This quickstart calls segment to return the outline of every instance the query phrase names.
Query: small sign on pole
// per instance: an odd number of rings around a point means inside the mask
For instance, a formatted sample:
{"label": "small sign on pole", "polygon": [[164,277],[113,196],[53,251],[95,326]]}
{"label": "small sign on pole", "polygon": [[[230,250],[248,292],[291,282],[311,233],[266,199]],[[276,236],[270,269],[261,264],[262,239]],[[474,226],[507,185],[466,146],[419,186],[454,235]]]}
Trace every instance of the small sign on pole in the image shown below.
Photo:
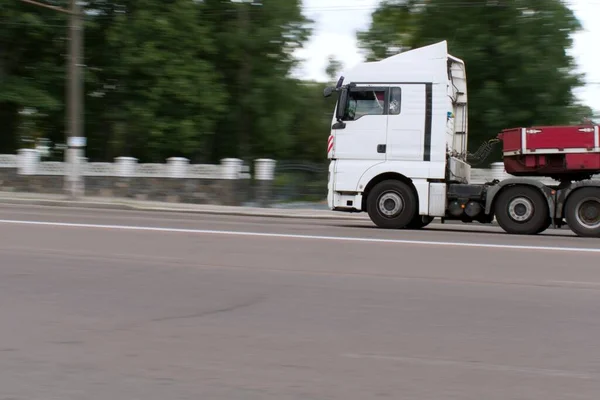
{"label": "small sign on pole", "polygon": [[82,148],[86,147],[87,143],[86,137],[77,137],[73,136],[75,137],[69,137],[67,143],[69,148]]}

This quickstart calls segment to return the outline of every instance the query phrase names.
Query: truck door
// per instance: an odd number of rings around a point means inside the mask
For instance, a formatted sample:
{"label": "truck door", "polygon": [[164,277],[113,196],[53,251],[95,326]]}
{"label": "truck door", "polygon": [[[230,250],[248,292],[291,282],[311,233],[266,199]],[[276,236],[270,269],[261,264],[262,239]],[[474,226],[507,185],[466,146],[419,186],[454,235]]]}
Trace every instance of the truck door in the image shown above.
{"label": "truck door", "polygon": [[387,156],[387,161],[423,161],[425,141],[424,134],[426,123],[426,84],[399,84],[390,87],[389,94],[389,111],[388,115]]}
{"label": "truck door", "polygon": [[342,124],[336,122],[333,126],[332,133],[334,137],[333,158],[336,160],[334,186],[337,191],[351,191],[356,190],[358,181],[365,171],[377,164],[385,162],[387,147],[387,113],[389,92],[387,87],[374,87],[352,87],[349,91]]}
{"label": "truck door", "polygon": [[335,137],[335,153],[334,158],[338,160],[355,160],[386,161],[387,124],[386,111],[387,107],[388,89],[376,87],[355,87],[350,90],[343,121],[346,126],[333,130]]}

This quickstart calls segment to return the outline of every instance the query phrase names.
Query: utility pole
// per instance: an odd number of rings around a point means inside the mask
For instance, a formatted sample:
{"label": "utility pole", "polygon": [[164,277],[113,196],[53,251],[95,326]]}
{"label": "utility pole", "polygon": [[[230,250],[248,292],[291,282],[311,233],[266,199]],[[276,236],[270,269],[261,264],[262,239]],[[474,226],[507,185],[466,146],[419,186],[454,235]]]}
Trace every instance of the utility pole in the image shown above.
{"label": "utility pole", "polygon": [[67,155],[67,159],[68,171],[65,175],[65,181],[67,192],[73,201],[83,195],[84,191],[84,180],[81,173],[81,160],[84,155],[84,149],[86,145],[86,140],[83,134],[83,76],[82,72],[83,64],[83,26],[81,8],[77,0],[71,0],[70,9],[69,50],[67,97],[67,142],[68,146]]}
{"label": "utility pole", "polygon": [[240,158],[250,166],[250,151],[251,147],[250,128],[250,124],[248,120],[249,112],[245,107],[245,94],[248,87],[252,71],[251,57],[248,57],[248,49],[247,45],[249,42],[246,36],[251,23],[248,6],[253,4],[254,0],[232,0],[232,2],[239,4],[237,9],[238,15],[238,25],[243,39],[241,51],[243,55],[242,59],[242,63],[238,72],[238,89],[242,95],[242,100],[239,106],[238,127],[238,148]]}
{"label": "utility pole", "polygon": [[82,72],[83,64],[83,23],[81,7],[76,0],[71,0],[69,9],[54,6],[34,0],[19,0],[25,3],[49,9],[70,15],[69,30],[68,71],[68,79],[66,92],[67,100],[67,111],[66,120],[68,149],[65,156],[67,167],[65,178],[65,187],[71,199],[76,199],[84,193],[84,182],[81,175],[81,162],[86,144],[86,139],[83,133],[83,76]]}

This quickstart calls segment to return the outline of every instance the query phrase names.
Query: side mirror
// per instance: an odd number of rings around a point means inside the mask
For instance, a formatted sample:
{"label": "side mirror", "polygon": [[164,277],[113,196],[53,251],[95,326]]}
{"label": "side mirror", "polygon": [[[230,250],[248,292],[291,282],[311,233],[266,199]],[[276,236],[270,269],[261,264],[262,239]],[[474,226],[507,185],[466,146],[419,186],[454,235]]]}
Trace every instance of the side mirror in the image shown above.
{"label": "side mirror", "polygon": [[332,87],[326,87],[324,90],[323,95],[325,98],[330,97],[332,93],[333,93],[335,89]]}
{"label": "side mirror", "polygon": [[337,110],[336,111],[336,119],[339,121],[343,120],[343,119],[345,115],[346,107],[348,99],[348,90],[347,88],[343,88],[340,93]]}

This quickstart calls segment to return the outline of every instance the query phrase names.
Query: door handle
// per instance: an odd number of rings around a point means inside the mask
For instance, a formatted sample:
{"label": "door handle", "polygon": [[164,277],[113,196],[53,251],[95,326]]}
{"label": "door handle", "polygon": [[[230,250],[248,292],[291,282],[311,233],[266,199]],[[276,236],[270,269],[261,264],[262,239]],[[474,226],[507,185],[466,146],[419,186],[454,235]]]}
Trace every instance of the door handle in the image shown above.
{"label": "door handle", "polygon": [[386,145],[384,144],[379,144],[377,147],[377,152],[380,153],[386,153]]}

